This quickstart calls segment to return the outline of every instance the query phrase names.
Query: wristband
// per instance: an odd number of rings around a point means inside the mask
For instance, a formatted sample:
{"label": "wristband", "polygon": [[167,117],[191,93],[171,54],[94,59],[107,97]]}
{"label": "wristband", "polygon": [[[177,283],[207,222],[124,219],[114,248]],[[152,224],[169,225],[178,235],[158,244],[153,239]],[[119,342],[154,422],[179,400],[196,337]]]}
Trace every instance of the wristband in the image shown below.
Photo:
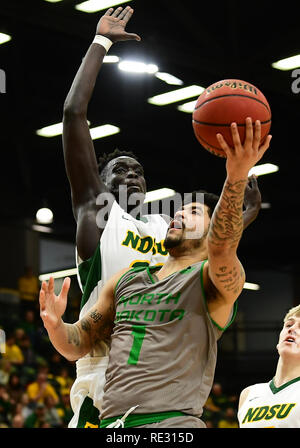
{"label": "wristband", "polygon": [[107,53],[109,49],[113,43],[111,40],[102,35],[96,35],[92,43],[96,43],[103,46],[105,49]]}

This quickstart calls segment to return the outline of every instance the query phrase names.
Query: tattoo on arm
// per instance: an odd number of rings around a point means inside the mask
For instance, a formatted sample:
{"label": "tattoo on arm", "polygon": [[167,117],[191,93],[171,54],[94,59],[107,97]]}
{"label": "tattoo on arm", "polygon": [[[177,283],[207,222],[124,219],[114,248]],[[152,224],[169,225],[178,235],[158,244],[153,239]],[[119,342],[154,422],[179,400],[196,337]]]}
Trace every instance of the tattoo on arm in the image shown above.
{"label": "tattoo on arm", "polygon": [[243,230],[243,217],[242,213],[243,211],[244,191],[248,181],[244,179],[233,183],[226,181],[221,196],[213,215],[210,226],[208,237],[210,243],[221,248],[224,244],[230,244],[230,247],[236,247],[241,237]]}
{"label": "tattoo on arm", "polygon": [[73,344],[77,346],[79,346],[81,341],[80,334],[79,330],[76,325],[71,325],[67,327],[67,331],[68,341],[69,344]]}
{"label": "tattoo on arm", "polygon": [[236,294],[239,292],[240,288],[240,281],[243,280],[244,276],[244,272],[241,266],[240,271],[239,271],[237,267],[234,267],[230,269],[229,270],[227,266],[221,266],[218,270],[222,273],[217,273],[215,274],[216,276],[223,285],[224,289],[228,292],[232,292]]}

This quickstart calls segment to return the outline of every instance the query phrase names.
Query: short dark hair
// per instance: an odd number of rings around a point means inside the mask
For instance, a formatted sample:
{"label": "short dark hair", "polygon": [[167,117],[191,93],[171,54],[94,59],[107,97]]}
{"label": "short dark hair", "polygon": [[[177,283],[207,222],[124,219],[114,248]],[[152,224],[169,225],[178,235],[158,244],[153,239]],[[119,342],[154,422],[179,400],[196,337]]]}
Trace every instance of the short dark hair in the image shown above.
{"label": "short dark hair", "polygon": [[121,156],[125,156],[133,158],[138,161],[137,157],[133,152],[120,150],[117,147],[115,150],[109,153],[103,153],[103,154],[98,160],[98,167],[99,173],[102,179],[105,180],[106,178],[107,169],[106,169],[109,162],[114,159]]}
{"label": "short dark hair", "polygon": [[204,195],[204,203],[208,208],[208,214],[211,219],[214,210],[219,200],[219,196],[213,193],[208,192],[204,190],[198,190],[190,193],[188,197],[188,201],[185,200],[185,204],[192,202],[197,202],[197,199],[199,202],[199,197],[197,197],[200,192]]}

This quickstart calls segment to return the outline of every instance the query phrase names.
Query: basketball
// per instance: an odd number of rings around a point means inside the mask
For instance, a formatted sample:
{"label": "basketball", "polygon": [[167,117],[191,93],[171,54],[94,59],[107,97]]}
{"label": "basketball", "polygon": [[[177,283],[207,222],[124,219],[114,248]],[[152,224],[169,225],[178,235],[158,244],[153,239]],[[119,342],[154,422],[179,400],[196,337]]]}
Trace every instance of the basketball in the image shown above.
{"label": "basketball", "polygon": [[231,132],[231,123],[236,121],[242,145],[245,138],[245,119],[250,116],[254,125],[256,120],[261,120],[261,144],[267,136],[271,126],[271,111],[267,100],[261,91],[253,85],[245,81],[233,79],[225,79],[217,82],[211,85],[202,92],[197,101],[193,112],[192,121],[194,132],[197,139],[203,147],[215,155],[222,157],[227,157],[217,141],[216,133],[221,133],[229,146],[233,147]]}

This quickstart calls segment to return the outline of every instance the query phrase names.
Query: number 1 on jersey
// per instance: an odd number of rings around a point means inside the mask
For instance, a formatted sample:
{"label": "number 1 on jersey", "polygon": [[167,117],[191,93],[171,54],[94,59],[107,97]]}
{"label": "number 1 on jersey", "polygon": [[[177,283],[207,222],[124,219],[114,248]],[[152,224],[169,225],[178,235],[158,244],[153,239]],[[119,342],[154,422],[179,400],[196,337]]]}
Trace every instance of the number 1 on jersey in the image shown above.
{"label": "number 1 on jersey", "polygon": [[132,327],[133,331],[132,332],[134,339],[133,338],[133,343],[129,356],[127,363],[129,364],[136,365],[138,362],[139,357],[144,338],[146,331],[146,326],[144,325],[133,325]]}

